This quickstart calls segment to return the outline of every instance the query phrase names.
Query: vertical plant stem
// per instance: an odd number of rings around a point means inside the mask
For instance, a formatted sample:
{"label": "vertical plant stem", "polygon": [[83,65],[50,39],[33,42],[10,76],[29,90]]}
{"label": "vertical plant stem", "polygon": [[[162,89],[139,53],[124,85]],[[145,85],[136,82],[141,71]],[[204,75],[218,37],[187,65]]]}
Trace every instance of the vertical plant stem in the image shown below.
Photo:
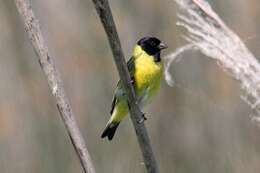
{"label": "vertical plant stem", "polygon": [[129,110],[138,140],[140,148],[142,152],[144,160],[145,165],[148,173],[159,173],[159,170],[152,149],[146,128],[143,122],[139,123],[143,118],[143,113],[141,112],[136,100],[135,93],[131,81],[127,66],[121,46],[119,38],[117,33],[116,28],[111,11],[109,4],[107,0],[92,0],[95,6],[96,10],[99,15],[101,21],[107,35],[108,40],[110,44],[116,66],[121,80],[126,93],[129,105]]}
{"label": "vertical plant stem", "polygon": [[40,66],[44,73],[47,79],[50,90],[51,88],[52,95],[56,98],[57,107],[64,123],[74,148],[77,154],[80,161],[82,167],[85,173],[96,173],[90,157],[81,133],[76,122],[75,117],[65,93],[59,73],[57,69],[54,64],[53,60],[49,54],[48,50],[41,32],[38,20],[36,18],[30,5],[28,1],[24,0],[15,0],[15,4],[24,23],[26,32],[27,32],[30,40],[38,57],[39,62]]}

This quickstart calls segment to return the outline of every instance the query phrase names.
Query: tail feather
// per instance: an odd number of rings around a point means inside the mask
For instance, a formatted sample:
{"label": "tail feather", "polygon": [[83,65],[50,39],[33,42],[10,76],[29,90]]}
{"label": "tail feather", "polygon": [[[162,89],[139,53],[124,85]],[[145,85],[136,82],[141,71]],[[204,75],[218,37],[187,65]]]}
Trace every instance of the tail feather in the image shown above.
{"label": "tail feather", "polygon": [[112,140],[116,131],[117,128],[119,124],[119,122],[110,122],[112,123],[108,123],[101,136],[101,138],[109,137],[107,138],[110,140]]}

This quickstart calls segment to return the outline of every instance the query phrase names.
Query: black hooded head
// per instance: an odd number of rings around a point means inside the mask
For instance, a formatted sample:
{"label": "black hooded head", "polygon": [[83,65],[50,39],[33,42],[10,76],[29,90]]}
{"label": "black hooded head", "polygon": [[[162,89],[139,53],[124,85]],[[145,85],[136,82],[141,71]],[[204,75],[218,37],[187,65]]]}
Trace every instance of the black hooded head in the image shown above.
{"label": "black hooded head", "polygon": [[160,61],[160,54],[161,50],[165,49],[168,47],[158,39],[154,37],[144,37],[138,41],[137,44],[149,55],[155,56],[155,60],[156,62]]}

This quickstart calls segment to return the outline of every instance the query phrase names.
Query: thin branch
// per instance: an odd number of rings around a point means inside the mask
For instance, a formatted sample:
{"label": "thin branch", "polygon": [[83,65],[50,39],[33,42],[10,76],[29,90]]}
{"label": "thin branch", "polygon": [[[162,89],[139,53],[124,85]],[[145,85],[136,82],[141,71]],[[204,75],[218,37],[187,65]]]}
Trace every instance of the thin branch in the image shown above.
{"label": "thin branch", "polygon": [[200,50],[204,54],[211,58],[215,59],[223,70],[240,82],[241,88],[245,91],[242,97],[249,105],[255,111],[254,114],[257,115],[254,119],[260,121],[260,64],[254,56],[248,49],[238,36],[230,29],[226,25],[205,0],[175,0],[180,10],[179,13],[179,18],[180,20],[177,24],[186,28],[188,32],[186,36],[185,35],[186,40],[192,44]]}
{"label": "thin branch", "polygon": [[119,75],[125,89],[129,105],[129,110],[131,117],[136,133],[138,139],[139,145],[141,149],[146,167],[148,173],[159,173],[159,171],[152,149],[146,128],[142,120],[142,113],[139,108],[137,104],[135,93],[132,85],[130,77],[125,60],[122,50],[119,38],[117,33],[116,28],[110,8],[107,0],[92,0],[98,13],[101,21],[106,32],[110,45]]}
{"label": "thin branch", "polygon": [[65,93],[59,73],[57,69],[54,64],[53,60],[49,54],[48,50],[42,35],[38,21],[36,18],[28,1],[24,0],[15,0],[15,4],[24,23],[26,32],[27,32],[30,40],[38,57],[39,63],[47,79],[49,86],[54,97],[55,97],[58,109],[64,123],[67,131],[70,137],[72,143],[81,163],[81,165],[85,173],[96,173],[90,157],[81,133],[80,132],[73,113],[70,105]]}

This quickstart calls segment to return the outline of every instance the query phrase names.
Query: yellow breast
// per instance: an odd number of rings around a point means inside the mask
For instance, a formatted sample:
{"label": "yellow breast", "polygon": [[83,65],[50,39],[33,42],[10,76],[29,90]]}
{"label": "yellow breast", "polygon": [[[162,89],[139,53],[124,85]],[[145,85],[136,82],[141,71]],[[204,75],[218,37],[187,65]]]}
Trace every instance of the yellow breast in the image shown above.
{"label": "yellow breast", "polygon": [[153,94],[159,87],[162,75],[163,68],[162,67],[162,63],[160,62],[156,62],[154,61],[154,57],[149,55],[145,53],[139,46],[135,48],[134,55],[136,55],[135,64],[135,72],[134,76],[135,80],[135,84],[134,84],[137,95],[142,95],[145,90],[149,89],[149,94]]}

